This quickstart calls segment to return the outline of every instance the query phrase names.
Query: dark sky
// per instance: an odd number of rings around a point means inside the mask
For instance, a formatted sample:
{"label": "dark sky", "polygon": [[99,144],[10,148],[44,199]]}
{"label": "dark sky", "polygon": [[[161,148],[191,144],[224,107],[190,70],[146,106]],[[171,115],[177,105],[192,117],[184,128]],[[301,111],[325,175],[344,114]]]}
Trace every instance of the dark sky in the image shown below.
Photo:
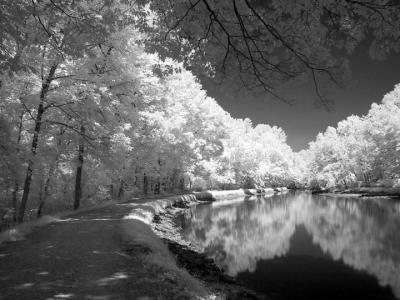
{"label": "dark sky", "polygon": [[208,93],[217,100],[219,104],[235,118],[250,118],[254,124],[263,123],[283,127],[288,137],[287,143],[296,151],[306,148],[309,142],[313,140],[318,133],[325,131],[327,126],[336,126],[337,122],[353,114],[359,115],[366,114],[373,102],[380,102],[384,94],[390,92],[396,83],[400,83],[400,55],[393,55],[382,61],[372,60],[369,56],[366,47],[361,47],[349,57],[352,76],[351,81],[345,89],[333,91],[327,95],[335,102],[333,111],[329,112],[321,108],[314,107],[316,97],[311,84],[305,84],[291,89],[291,98],[296,100],[295,104],[291,106],[273,99],[267,95],[261,96],[237,96],[234,92],[218,87],[208,87]]}

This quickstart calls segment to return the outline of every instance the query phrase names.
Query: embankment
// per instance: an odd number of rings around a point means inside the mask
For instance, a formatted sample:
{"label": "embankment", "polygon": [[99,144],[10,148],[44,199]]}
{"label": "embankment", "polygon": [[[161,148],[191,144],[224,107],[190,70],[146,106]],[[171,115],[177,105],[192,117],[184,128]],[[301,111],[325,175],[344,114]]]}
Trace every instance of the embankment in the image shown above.
{"label": "embankment", "polygon": [[197,200],[202,201],[210,201],[227,200],[236,198],[257,195],[270,195],[279,192],[286,192],[288,189],[285,187],[277,187],[279,188],[274,188],[252,189],[247,189],[227,190],[217,191],[219,190],[214,191],[196,192],[194,194]]}
{"label": "embankment", "polygon": [[[132,210],[124,219],[122,223],[122,230],[125,242],[128,248],[143,247],[147,253],[146,260],[150,265],[155,265],[167,271],[176,282],[181,282],[194,291],[200,297],[220,299],[266,299],[238,283],[235,279],[224,274],[212,259],[207,258],[203,253],[181,237],[180,229],[176,227],[174,220],[177,214],[182,213],[190,206],[205,201],[205,194],[201,194],[198,201],[196,193],[154,200],[141,204],[130,203]],[[234,191],[214,191],[208,192],[214,200],[229,197],[235,198],[246,195],[242,189]]]}
{"label": "embankment", "polygon": [[341,190],[334,189],[330,190],[313,190],[312,193],[315,194],[321,194],[342,195],[346,195],[346,196],[350,195],[362,197],[379,197],[383,196],[393,198],[400,198],[400,188],[388,187],[362,187],[358,188],[354,188]]}

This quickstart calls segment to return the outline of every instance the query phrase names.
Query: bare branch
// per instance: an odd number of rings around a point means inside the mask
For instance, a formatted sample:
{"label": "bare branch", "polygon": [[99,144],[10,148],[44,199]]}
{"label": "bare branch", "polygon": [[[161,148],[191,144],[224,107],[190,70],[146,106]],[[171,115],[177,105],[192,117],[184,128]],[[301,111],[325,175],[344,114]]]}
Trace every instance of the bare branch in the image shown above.
{"label": "bare branch", "polygon": [[171,27],[169,28],[164,37],[165,41],[166,40],[169,34],[177,28],[184,19],[189,15],[190,11],[196,7],[201,0],[197,0],[194,4],[191,4],[181,18],[179,18],[177,22]]}

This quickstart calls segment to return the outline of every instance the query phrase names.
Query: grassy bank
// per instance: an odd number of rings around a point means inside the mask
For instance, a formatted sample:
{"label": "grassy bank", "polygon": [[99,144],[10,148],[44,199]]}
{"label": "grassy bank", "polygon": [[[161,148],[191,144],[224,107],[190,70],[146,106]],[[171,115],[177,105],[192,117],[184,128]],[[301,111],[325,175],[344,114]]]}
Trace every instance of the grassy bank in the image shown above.
{"label": "grassy bank", "polygon": [[[178,288],[190,299],[198,298],[205,299],[264,299],[263,297],[246,288],[232,278],[224,274],[215,264],[213,260],[208,258],[180,236],[179,228],[175,226],[174,219],[178,213],[182,213],[190,206],[205,201],[206,196],[214,201],[220,198],[246,196],[244,190],[237,190],[233,191],[211,191],[206,194],[191,194],[157,199],[139,204],[129,204],[132,208],[131,212],[124,218],[122,229],[125,242],[128,248],[137,249],[146,249],[144,260],[148,265],[158,268],[163,272],[169,274],[174,278]],[[188,286],[188,289],[181,289]]]}

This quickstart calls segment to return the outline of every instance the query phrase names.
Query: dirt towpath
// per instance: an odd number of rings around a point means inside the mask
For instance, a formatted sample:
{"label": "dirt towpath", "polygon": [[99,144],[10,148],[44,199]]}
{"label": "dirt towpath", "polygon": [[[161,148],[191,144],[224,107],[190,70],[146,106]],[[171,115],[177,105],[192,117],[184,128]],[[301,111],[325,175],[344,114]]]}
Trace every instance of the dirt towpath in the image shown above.
{"label": "dirt towpath", "polygon": [[143,261],[143,255],[139,255],[146,249],[127,249],[120,234],[122,219],[132,208],[128,205],[115,204],[109,206],[85,212],[75,214],[34,231],[24,240],[0,245],[0,299],[94,299],[98,300],[107,299],[163,299],[176,298],[179,293],[173,280],[169,281],[167,276],[155,268],[149,268]]}

